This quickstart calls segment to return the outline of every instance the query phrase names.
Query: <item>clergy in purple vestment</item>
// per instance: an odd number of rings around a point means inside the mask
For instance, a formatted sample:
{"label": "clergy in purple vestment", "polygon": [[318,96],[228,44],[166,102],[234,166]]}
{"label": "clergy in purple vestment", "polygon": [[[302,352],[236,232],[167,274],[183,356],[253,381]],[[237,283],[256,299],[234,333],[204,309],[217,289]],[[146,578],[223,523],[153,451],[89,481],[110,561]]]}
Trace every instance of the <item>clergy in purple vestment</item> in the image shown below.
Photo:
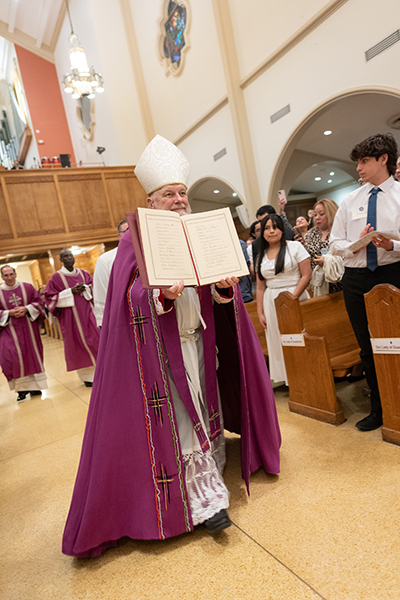
{"label": "clergy in purple vestment", "polygon": [[45,311],[43,301],[40,295],[31,284],[16,281],[16,270],[7,264],[1,268],[1,276],[4,282],[0,287],[0,364],[9,384],[10,389],[18,392],[17,401],[23,402],[28,394],[32,396],[41,394],[41,390],[47,389],[47,379],[44,371],[43,360],[43,348],[40,335],[40,324],[45,320]]}
{"label": "clergy in purple vestment", "polygon": [[80,378],[87,387],[92,387],[99,341],[99,332],[96,325],[92,292],[92,277],[88,272],[74,267],[75,257],[69,249],[63,249],[60,253],[60,257],[63,267],[52,276],[46,287],[45,296],[45,301],[48,309],[59,321],[64,342],[65,357],[68,371],[76,370]]}
{"label": "clergy in purple vestment", "polygon": [[[163,539],[186,532],[203,523],[209,533],[215,534],[232,525],[228,515],[229,493],[223,479],[225,460],[224,428],[241,435],[241,458],[242,474],[248,490],[250,474],[262,466],[270,473],[279,473],[280,434],[273,392],[261,347],[244,305],[236,278],[230,277],[200,288],[185,287],[183,281],[176,282],[168,289],[144,289],[138,264],[128,230],[122,237],[111,273],[101,334],[99,354],[78,472],[63,538],[63,553],[74,556],[98,556],[125,535],[135,539]],[[181,215],[190,212],[187,194],[188,162],[178,148],[160,136],[155,136],[138,161],[135,173],[148,195],[148,206],[153,209],[175,211]]]}

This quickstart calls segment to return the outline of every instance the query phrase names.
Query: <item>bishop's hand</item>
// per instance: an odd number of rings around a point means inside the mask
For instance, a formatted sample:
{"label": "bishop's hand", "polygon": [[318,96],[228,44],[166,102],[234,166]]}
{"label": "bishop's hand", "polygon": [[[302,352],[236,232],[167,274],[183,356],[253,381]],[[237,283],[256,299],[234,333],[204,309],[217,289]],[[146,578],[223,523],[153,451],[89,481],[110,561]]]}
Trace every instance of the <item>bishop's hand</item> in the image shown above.
{"label": "bishop's hand", "polygon": [[174,284],[169,288],[165,290],[163,290],[163,297],[169,300],[176,300],[177,297],[181,296],[182,292],[184,288],[184,281],[182,280],[178,282],[174,282]]}

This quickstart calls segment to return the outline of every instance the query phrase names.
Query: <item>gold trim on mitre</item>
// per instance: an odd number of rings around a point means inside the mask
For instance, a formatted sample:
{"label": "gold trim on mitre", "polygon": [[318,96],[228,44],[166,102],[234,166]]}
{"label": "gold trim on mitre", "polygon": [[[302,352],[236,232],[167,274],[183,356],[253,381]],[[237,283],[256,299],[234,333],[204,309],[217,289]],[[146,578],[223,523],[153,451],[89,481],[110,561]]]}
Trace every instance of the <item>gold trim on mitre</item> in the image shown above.
{"label": "gold trim on mitre", "polygon": [[135,174],[147,194],[150,195],[159,189],[167,185],[182,184],[188,187],[190,167],[188,160],[180,150],[171,142],[157,134],[144,150],[137,163],[135,170]]}

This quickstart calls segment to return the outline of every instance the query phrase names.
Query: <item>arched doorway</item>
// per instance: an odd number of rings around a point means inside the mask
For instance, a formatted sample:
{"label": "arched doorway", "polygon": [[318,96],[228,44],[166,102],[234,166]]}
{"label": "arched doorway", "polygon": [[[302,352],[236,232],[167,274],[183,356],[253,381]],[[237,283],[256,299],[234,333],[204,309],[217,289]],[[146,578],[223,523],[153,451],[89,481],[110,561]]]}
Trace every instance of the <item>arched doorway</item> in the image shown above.
{"label": "arched doorway", "polygon": [[188,195],[191,208],[194,213],[204,212],[221,208],[229,207],[231,211],[239,237],[245,238],[250,222],[247,209],[243,202],[239,193],[229,182],[223,179],[210,176],[211,177],[204,177],[196,181],[188,190]]}
{"label": "arched doorway", "polygon": [[287,141],[278,159],[272,176],[269,194],[269,203],[275,204],[276,189],[285,189],[288,199],[288,217],[292,222],[296,212],[289,209],[302,201],[311,203],[322,197],[332,197],[339,205],[342,198],[359,184],[355,164],[350,161],[349,154],[354,145],[363,139],[376,133],[392,133],[400,146],[400,91],[395,89],[370,87],[354,89],[335,95],[313,109],[298,126]]}

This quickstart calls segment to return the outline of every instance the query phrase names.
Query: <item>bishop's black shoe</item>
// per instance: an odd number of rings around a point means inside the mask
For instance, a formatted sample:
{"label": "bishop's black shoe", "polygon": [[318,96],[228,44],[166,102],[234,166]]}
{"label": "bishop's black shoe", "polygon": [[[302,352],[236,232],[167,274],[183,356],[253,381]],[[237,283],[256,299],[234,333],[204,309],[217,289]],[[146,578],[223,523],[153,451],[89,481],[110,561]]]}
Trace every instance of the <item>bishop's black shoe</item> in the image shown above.
{"label": "bishop's black shoe", "polygon": [[232,524],[227,512],[226,509],[223,509],[209,519],[207,519],[204,523],[208,532],[208,533],[212,534],[217,533],[227,528]]}
{"label": "bishop's black shoe", "polygon": [[35,396],[43,394],[42,393],[42,391],[40,390],[34,390],[36,391],[31,391],[29,392],[31,396]]}
{"label": "bishop's black shoe", "polygon": [[357,428],[362,431],[371,431],[376,429],[383,425],[382,414],[377,412],[371,412],[368,416],[356,423]]}
{"label": "bishop's black shoe", "polygon": [[84,384],[86,387],[90,387],[90,389],[93,385],[93,383],[91,382],[85,381]]}
{"label": "bishop's black shoe", "polygon": [[19,392],[17,397],[17,401],[20,402],[24,401],[25,400],[27,395],[30,392]]}

